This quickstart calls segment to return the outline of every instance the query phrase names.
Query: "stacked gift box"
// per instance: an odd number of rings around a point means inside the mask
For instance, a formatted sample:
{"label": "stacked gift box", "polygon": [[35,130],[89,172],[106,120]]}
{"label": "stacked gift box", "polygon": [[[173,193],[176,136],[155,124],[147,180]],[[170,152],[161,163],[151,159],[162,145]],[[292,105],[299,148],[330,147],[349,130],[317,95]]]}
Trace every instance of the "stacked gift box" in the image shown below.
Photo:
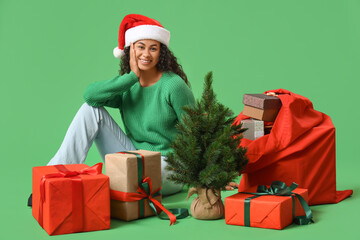
{"label": "stacked gift box", "polygon": [[241,121],[243,128],[248,128],[243,134],[243,138],[251,140],[255,140],[263,136],[270,133],[272,127],[272,123],[274,122],[279,111],[281,107],[281,102],[279,98],[275,96],[264,94],[244,94],[243,101],[244,107],[243,111],[243,115],[250,117],[250,119],[246,119]]}

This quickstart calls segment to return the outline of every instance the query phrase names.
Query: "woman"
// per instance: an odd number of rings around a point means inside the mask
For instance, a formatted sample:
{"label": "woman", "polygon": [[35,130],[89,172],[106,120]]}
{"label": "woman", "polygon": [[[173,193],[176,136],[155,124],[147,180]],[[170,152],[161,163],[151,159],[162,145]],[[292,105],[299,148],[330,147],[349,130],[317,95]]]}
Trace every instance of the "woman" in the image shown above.
{"label": "woman", "polygon": [[[171,34],[157,21],[141,15],[130,14],[123,19],[119,31],[119,46],[114,49],[114,56],[122,59],[121,64],[120,75],[110,80],[94,83],[88,86],[84,95],[85,102],[75,116],[67,132],[64,140],[60,148],[48,165],[63,164],[72,164],[83,163],[94,140],[103,160],[106,154],[122,151],[141,149],[161,152],[162,160],[163,195],[169,195],[181,190],[183,186],[173,184],[166,181],[168,173],[164,170],[166,163],[163,159],[170,150],[170,145],[176,133],[175,125],[180,120],[183,105],[194,104],[194,97],[189,87],[186,75],[168,47]],[[125,128],[126,134],[120,128],[105,109],[105,107],[119,108]]]}

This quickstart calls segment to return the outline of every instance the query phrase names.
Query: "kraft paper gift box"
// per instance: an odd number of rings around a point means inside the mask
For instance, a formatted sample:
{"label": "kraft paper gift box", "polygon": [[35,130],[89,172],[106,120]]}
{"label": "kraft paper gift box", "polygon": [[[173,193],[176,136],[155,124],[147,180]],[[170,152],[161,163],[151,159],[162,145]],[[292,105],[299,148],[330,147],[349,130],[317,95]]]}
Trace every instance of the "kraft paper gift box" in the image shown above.
{"label": "kraft paper gift box", "polygon": [[243,114],[249,117],[257,119],[264,121],[271,122],[275,121],[277,115],[282,105],[281,101],[278,97],[274,96],[270,96],[265,94],[244,94],[243,101],[244,105]]}
{"label": "kraft paper gift box", "polygon": [[108,176],[101,174],[102,163],[90,167],[84,164],[58,165],[33,167],[33,188],[32,192],[33,196],[32,209],[32,213],[34,217],[49,235],[54,235],[109,229],[110,227],[110,203],[109,180]]}
{"label": "kraft paper gift box", "polygon": [[[264,195],[250,200],[249,227],[267,228],[280,230],[291,224],[293,221],[293,201],[290,196],[286,196]],[[225,220],[226,224],[233,225],[245,226],[245,199],[254,196],[253,194],[241,193],[236,194],[225,198]],[[305,215],[305,213],[297,197],[294,197],[295,201],[295,217]],[[293,192],[302,196],[307,203],[308,200],[308,193],[307,189],[296,188]],[[256,192],[256,187],[248,189],[246,192]]]}
{"label": "kraft paper gift box", "polygon": [[274,96],[270,96],[265,94],[244,94],[243,99],[243,104],[246,105],[260,109],[280,109],[280,108],[282,105],[281,101],[278,97]]}
{"label": "kraft paper gift box", "polygon": [[[145,198],[144,200],[138,201],[115,200],[113,193],[120,193],[124,195],[128,193],[133,194],[138,192],[140,182],[146,178],[150,178],[152,183],[152,189],[156,190],[161,188],[161,156],[160,152],[156,152],[143,150],[139,150],[135,151],[129,151],[129,152],[141,154],[143,158],[142,158],[130,153],[125,154],[121,153],[107,154],[105,157],[105,169],[106,175],[108,175],[110,179],[111,198],[111,217],[129,221],[140,218],[154,215],[154,214],[149,205],[149,200]],[[161,202],[162,197],[159,195],[154,197],[157,201]],[[139,166],[140,168],[140,174],[139,171]]]}
{"label": "kraft paper gift box", "polygon": [[274,122],[276,118],[279,111],[279,109],[260,109],[253,107],[245,105],[242,113],[246,116],[260,120],[268,122]]}

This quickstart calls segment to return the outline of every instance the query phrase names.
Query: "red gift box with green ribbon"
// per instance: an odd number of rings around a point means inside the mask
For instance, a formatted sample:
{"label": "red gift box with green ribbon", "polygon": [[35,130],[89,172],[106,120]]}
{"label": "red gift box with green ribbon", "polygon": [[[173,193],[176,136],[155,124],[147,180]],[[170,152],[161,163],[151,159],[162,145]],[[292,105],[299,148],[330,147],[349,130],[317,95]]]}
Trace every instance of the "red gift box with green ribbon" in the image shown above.
{"label": "red gift box with green ribbon", "polygon": [[226,224],[253,227],[276,229],[282,229],[294,222],[300,225],[305,225],[313,222],[312,219],[312,213],[307,203],[308,199],[308,193],[307,189],[297,188],[297,184],[295,183],[288,187],[286,184],[280,181],[274,181],[269,187],[262,185],[248,189],[247,190],[225,198],[225,220]]}
{"label": "red gift box with green ribbon", "polygon": [[110,204],[109,177],[101,173],[102,169],[102,163],[98,163],[92,167],[84,164],[58,165],[33,167],[33,192],[32,213],[34,217],[49,235],[54,235],[109,229],[110,227]]}
{"label": "red gift box with green ribbon", "polygon": [[156,152],[143,150],[131,151],[121,152],[105,155],[105,170],[110,179],[111,211],[111,216],[122,220],[129,221],[150,216],[157,215],[162,219],[169,219],[172,226],[176,221],[175,213],[179,219],[187,216],[187,210],[181,209],[167,210],[161,203],[162,196],[161,193],[161,156],[160,152]]}

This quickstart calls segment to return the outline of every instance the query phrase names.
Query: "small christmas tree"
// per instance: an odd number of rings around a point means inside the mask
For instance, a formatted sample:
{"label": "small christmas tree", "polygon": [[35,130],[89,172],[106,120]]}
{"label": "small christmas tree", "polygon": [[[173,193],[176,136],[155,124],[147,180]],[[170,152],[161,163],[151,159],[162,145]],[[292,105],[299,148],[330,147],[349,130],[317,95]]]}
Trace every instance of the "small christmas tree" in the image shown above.
{"label": "small christmas tree", "polygon": [[[179,132],[172,144],[173,151],[168,154],[167,160],[168,164],[167,169],[173,171],[168,180],[178,183],[182,183],[194,187],[189,189],[189,196],[196,192],[198,196],[192,204],[191,210],[193,217],[201,219],[214,219],[223,217],[223,205],[220,194],[220,189],[224,188],[228,183],[234,180],[245,167],[248,161],[245,155],[246,149],[239,146],[242,137],[241,133],[246,130],[241,129],[241,125],[232,125],[235,118],[232,111],[217,101],[212,86],[212,72],[209,72],[205,78],[204,90],[201,100],[196,102],[195,106],[187,106],[183,107],[184,113],[181,120],[177,126]],[[219,217],[219,209],[221,213]]]}

